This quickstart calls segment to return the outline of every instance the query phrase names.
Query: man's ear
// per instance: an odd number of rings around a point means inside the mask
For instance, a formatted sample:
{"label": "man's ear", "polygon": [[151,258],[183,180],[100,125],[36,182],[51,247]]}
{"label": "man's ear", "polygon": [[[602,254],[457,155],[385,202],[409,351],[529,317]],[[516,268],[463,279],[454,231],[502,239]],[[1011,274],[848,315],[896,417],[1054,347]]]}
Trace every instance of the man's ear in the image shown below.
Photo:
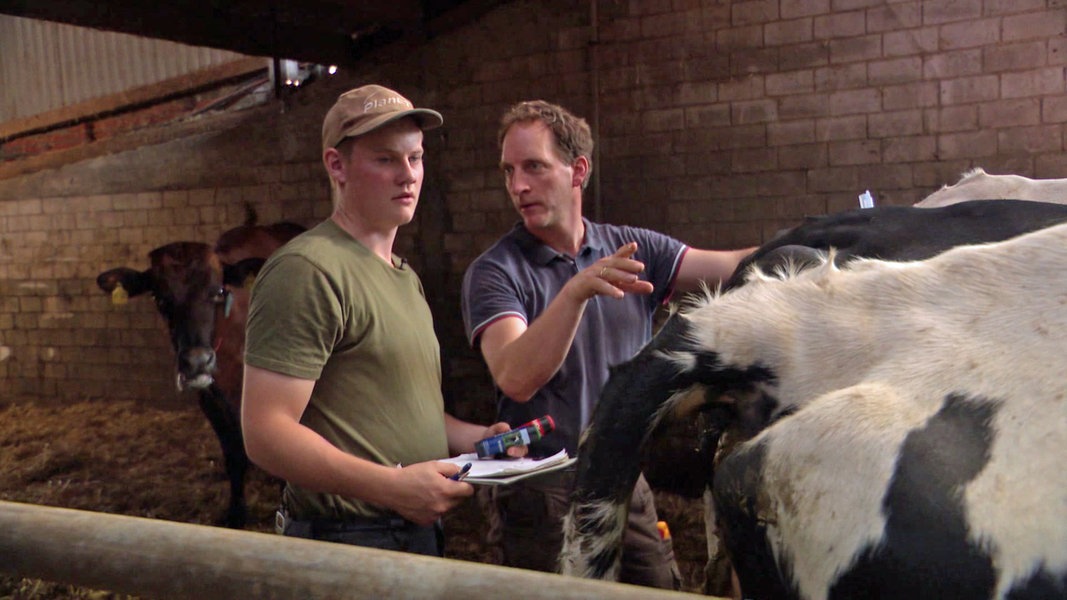
{"label": "man's ear", "polygon": [[323,163],[328,173],[333,180],[338,183],[346,183],[346,173],[344,160],[340,152],[335,148],[330,147],[323,151]]}
{"label": "man's ear", "polygon": [[573,175],[572,178],[572,186],[581,188],[586,179],[589,175],[589,159],[584,156],[579,156],[574,162],[572,166]]}

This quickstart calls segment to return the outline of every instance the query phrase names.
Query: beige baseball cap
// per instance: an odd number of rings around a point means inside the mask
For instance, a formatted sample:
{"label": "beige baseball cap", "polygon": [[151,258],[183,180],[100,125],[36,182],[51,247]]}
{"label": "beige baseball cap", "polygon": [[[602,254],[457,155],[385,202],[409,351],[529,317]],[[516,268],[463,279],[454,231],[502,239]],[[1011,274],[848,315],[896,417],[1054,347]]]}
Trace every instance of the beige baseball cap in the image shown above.
{"label": "beige baseball cap", "polygon": [[323,149],[335,147],[347,138],[366,134],[388,123],[407,116],[413,116],[421,129],[425,131],[441,126],[443,122],[443,116],[434,110],[414,107],[412,103],[397,92],[379,85],[370,84],[342,93],[324,118],[322,133]]}

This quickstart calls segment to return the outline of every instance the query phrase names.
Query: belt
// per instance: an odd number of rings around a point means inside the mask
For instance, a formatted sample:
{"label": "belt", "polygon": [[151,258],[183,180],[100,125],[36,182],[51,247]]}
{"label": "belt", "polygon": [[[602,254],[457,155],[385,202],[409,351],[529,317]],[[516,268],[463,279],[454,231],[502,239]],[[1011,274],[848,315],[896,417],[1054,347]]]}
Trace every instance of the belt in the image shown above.
{"label": "belt", "polygon": [[294,519],[285,508],[278,508],[275,517],[275,528],[278,533],[283,533],[292,528],[297,528],[313,534],[334,534],[364,531],[401,530],[418,527],[416,524],[398,516],[384,517],[368,517],[352,516],[341,519],[337,519],[318,517],[306,519]]}

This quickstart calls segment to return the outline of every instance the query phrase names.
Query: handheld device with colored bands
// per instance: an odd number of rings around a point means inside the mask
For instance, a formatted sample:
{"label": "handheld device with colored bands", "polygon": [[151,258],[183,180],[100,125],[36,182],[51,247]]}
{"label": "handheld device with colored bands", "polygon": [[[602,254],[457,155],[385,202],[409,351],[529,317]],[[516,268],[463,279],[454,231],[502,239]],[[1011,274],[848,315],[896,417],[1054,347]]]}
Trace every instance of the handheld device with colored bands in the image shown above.
{"label": "handheld device with colored bands", "polygon": [[475,444],[475,449],[478,457],[483,459],[506,453],[507,448],[517,445],[528,445],[553,431],[555,427],[554,421],[550,415],[546,415],[540,418],[525,424],[509,431],[480,441]]}

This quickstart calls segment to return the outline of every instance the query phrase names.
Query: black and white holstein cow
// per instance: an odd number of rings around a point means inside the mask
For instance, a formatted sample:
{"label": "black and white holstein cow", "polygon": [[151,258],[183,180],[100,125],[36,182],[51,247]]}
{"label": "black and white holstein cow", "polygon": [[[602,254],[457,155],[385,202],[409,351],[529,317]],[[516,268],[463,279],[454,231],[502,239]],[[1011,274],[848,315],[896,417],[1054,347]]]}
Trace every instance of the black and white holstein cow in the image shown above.
{"label": "black and white holstein cow", "polygon": [[1014,199],[1062,204],[1067,203],[1067,179],[1033,179],[1013,174],[999,175],[990,175],[981,168],[977,167],[964,173],[958,182],[952,185],[946,185],[913,205],[922,208],[935,208],[970,200],[989,199]]}
{"label": "black and white holstein cow", "polygon": [[[816,268],[772,278],[758,269],[729,293],[710,295],[674,314],[637,357],[613,370],[580,447],[577,480],[560,560],[563,574],[614,579],[630,491],[638,474],[641,448],[663,420],[706,410],[720,432],[736,443],[715,468],[713,492],[719,528],[746,598],[1061,598],[1067,596],[1067,470],[1062,467],[1067,441],[1067,274],[1067,224],[1046,228],[1057,208],[1025,202],[1003,204],[1016,213],[1034,205],[1027,234],[1003,242],[958,247],[925,261],[898,262],[858,259],[840,268],[832,252]],[[865,230],[845,224],[834,234],[825,222],[817,228],[831,246],[864,236]],[[927,219],[954,213],[946,209],[903,209],[927,213]]]}
{"label": "black and white holstein cow", "polygon": [[251,280],[272,252],[303,231],[303,226],[287,222],[264,226],[255,225],[255,212],[249,207],[246,223],[223,233],[213,247],[205,243],[185,241],[168,244],[149,252],[150,267],[143,271],[122,267],[102,272],[97,279],[98,286],[118,302],[148,293],[154,297],[157,308],[167,325],[177,361],[176,378],[179,391],[190,389],[198,391],[199,405],[219,439],[230,489],[229,505],[220,523],[233,528],[242,528],[248,519],[244,495],[244,482],[250,463],[244,449],[239,417],[242,385],[244,340]]}
{"label": "black and white holstein cow", "polygon": [[819,259],[818,254],[807,250],[826,251],[834,247],[837,265],[858,257],[894,260],[918,260],[928,258],[957,245],[1004,240],[1067,220],[1067,207],[1059,204],[1013,200],[974,200],[928,209],[909,207],[886,206],[855,210],[835,214],[809,217],[800,225],[784,232],[761,246],[741,262],[733,275],[723,285],[724,292],[742,285],[751,266],[756,265],[768,271],[785,262],[806,262]]}

